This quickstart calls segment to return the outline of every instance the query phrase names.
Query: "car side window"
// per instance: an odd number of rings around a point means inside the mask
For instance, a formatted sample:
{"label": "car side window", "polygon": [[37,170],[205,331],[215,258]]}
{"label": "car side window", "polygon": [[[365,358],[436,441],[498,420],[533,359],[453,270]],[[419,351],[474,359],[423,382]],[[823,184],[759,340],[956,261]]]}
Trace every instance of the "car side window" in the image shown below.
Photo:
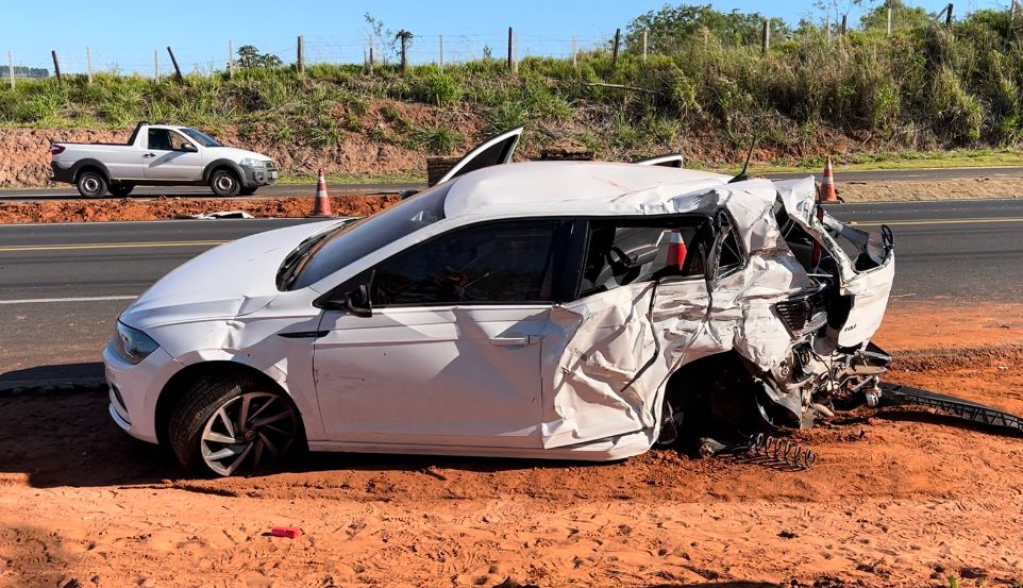
{"label": "car side window", "polygon": [[171,149],[175,151],[184,151],[184,145],[189,142],[184,136],[176,132],[170,132],[169,134]]}
{"label": "car side window", "polygon": [[149,129],[148,134],[148,149],[153,150],[168,151],[172,150],[170,135],[170,132],[166,129]]}
{"label": "car side window", "polygon": [[471,303],[550,302],[552,298],[552,262],[556,231],[559,225],[557,220],[524,220],[482,224],[457,230],[418,245],[385,261],[375,269],[371,290],[371,299],[374,306],[401,305],[437,305]]}
{"label": "car side window", "polygon": [[709,220],[703,217],[686,218],[590,221],[586,252],[578,296],[583,297],[629,284],[655,280],[665,277],[687,278],[704,276],[706,256],[712,246],[714,237]]}

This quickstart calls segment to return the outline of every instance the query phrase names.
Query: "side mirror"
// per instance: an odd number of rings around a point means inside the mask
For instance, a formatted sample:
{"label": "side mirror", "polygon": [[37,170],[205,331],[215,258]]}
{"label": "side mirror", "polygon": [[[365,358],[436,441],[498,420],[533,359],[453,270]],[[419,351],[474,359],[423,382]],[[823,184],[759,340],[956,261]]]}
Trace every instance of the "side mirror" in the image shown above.
{"label": "side mirror", "polygon": [[198,148],[194,144],[186,142],[182,144],[180,150],[184,152],[190,152],[194,153],[198,151]]}
{"label": "side mirror", "polygon": [[362,284],[355,289],[347,293],[345,297],[345,309],[353,315],[358,317],[365,318],[371,317],[373,313],[371,303],[369,286],[366,284]]}

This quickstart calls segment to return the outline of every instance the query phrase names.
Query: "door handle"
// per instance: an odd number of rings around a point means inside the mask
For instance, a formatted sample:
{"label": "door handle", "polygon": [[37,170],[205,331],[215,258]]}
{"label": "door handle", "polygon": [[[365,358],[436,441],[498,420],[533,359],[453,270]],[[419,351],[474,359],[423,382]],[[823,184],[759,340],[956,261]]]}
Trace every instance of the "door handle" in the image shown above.
{"label": "door handle", "polygon": [[526,335],[528,336],[499,337],[491,338],[490,343],[496,346],[522,346],[534,344],[540,340],[539,336]]}
{"label": "door handle", "polygon": [[147,153],[142,156],[145,158],[155,157],[155,154],[153,153]]}

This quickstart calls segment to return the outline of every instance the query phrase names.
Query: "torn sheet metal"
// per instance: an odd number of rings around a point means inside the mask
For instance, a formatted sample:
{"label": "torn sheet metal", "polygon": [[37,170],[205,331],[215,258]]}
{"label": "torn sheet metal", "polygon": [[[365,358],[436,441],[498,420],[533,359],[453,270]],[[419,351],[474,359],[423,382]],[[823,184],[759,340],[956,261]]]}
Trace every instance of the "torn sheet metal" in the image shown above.
{"label": "torn sheet metal", "polygon": [[[816,288],[816,283],[788,248],[773,218],[772,209],[780,192],[789,214],[829,251],[841,268],[842,294],[854,296],[855,305],[838,344],[859,344],[866,340],[881,323],[895,265],[890,255],[873,271],[859,272],[815,215],[813,183],[810,179],[777,190],[773,182],[754,180],[668,198],[664,187],[622,196],[616,203],[650,214],[712,213],[722,206],[729,212],[749,258],[742,268],[711,283],[697,277],[672,283],[642,283],[612,289],[554,309],[550,331],[544,336],[542,441],[545,448],[568,446],[629,433],[643,432],[652,444],[658,434],[665,388],[669,377],[683,365],[714,354],[734,350],[765,373],[786,373],[786,364],[800,338],[793,336],[774,310],[775,304]],[[767,390],[772,399],[798,416],[811,401],[809,390],[778,385]]]}

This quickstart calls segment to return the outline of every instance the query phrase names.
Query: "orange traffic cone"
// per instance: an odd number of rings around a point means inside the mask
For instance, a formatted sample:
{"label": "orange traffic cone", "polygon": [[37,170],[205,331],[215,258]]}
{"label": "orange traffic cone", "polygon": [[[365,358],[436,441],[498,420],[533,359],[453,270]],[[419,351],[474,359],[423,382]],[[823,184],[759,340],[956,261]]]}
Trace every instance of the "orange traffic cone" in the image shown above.
{"label": "orange traffic cone", "polygon": [[831,157],[827,156],[820,189],[819,200],[825,202],[840,202],[835,188]]}
{"label": "orange traffic cone", "polygon": [[324,177],[323,171],[321,168],[318,173],[318,178],[315,199],[314,208],[311,217],[332,217],[333,215]]}

